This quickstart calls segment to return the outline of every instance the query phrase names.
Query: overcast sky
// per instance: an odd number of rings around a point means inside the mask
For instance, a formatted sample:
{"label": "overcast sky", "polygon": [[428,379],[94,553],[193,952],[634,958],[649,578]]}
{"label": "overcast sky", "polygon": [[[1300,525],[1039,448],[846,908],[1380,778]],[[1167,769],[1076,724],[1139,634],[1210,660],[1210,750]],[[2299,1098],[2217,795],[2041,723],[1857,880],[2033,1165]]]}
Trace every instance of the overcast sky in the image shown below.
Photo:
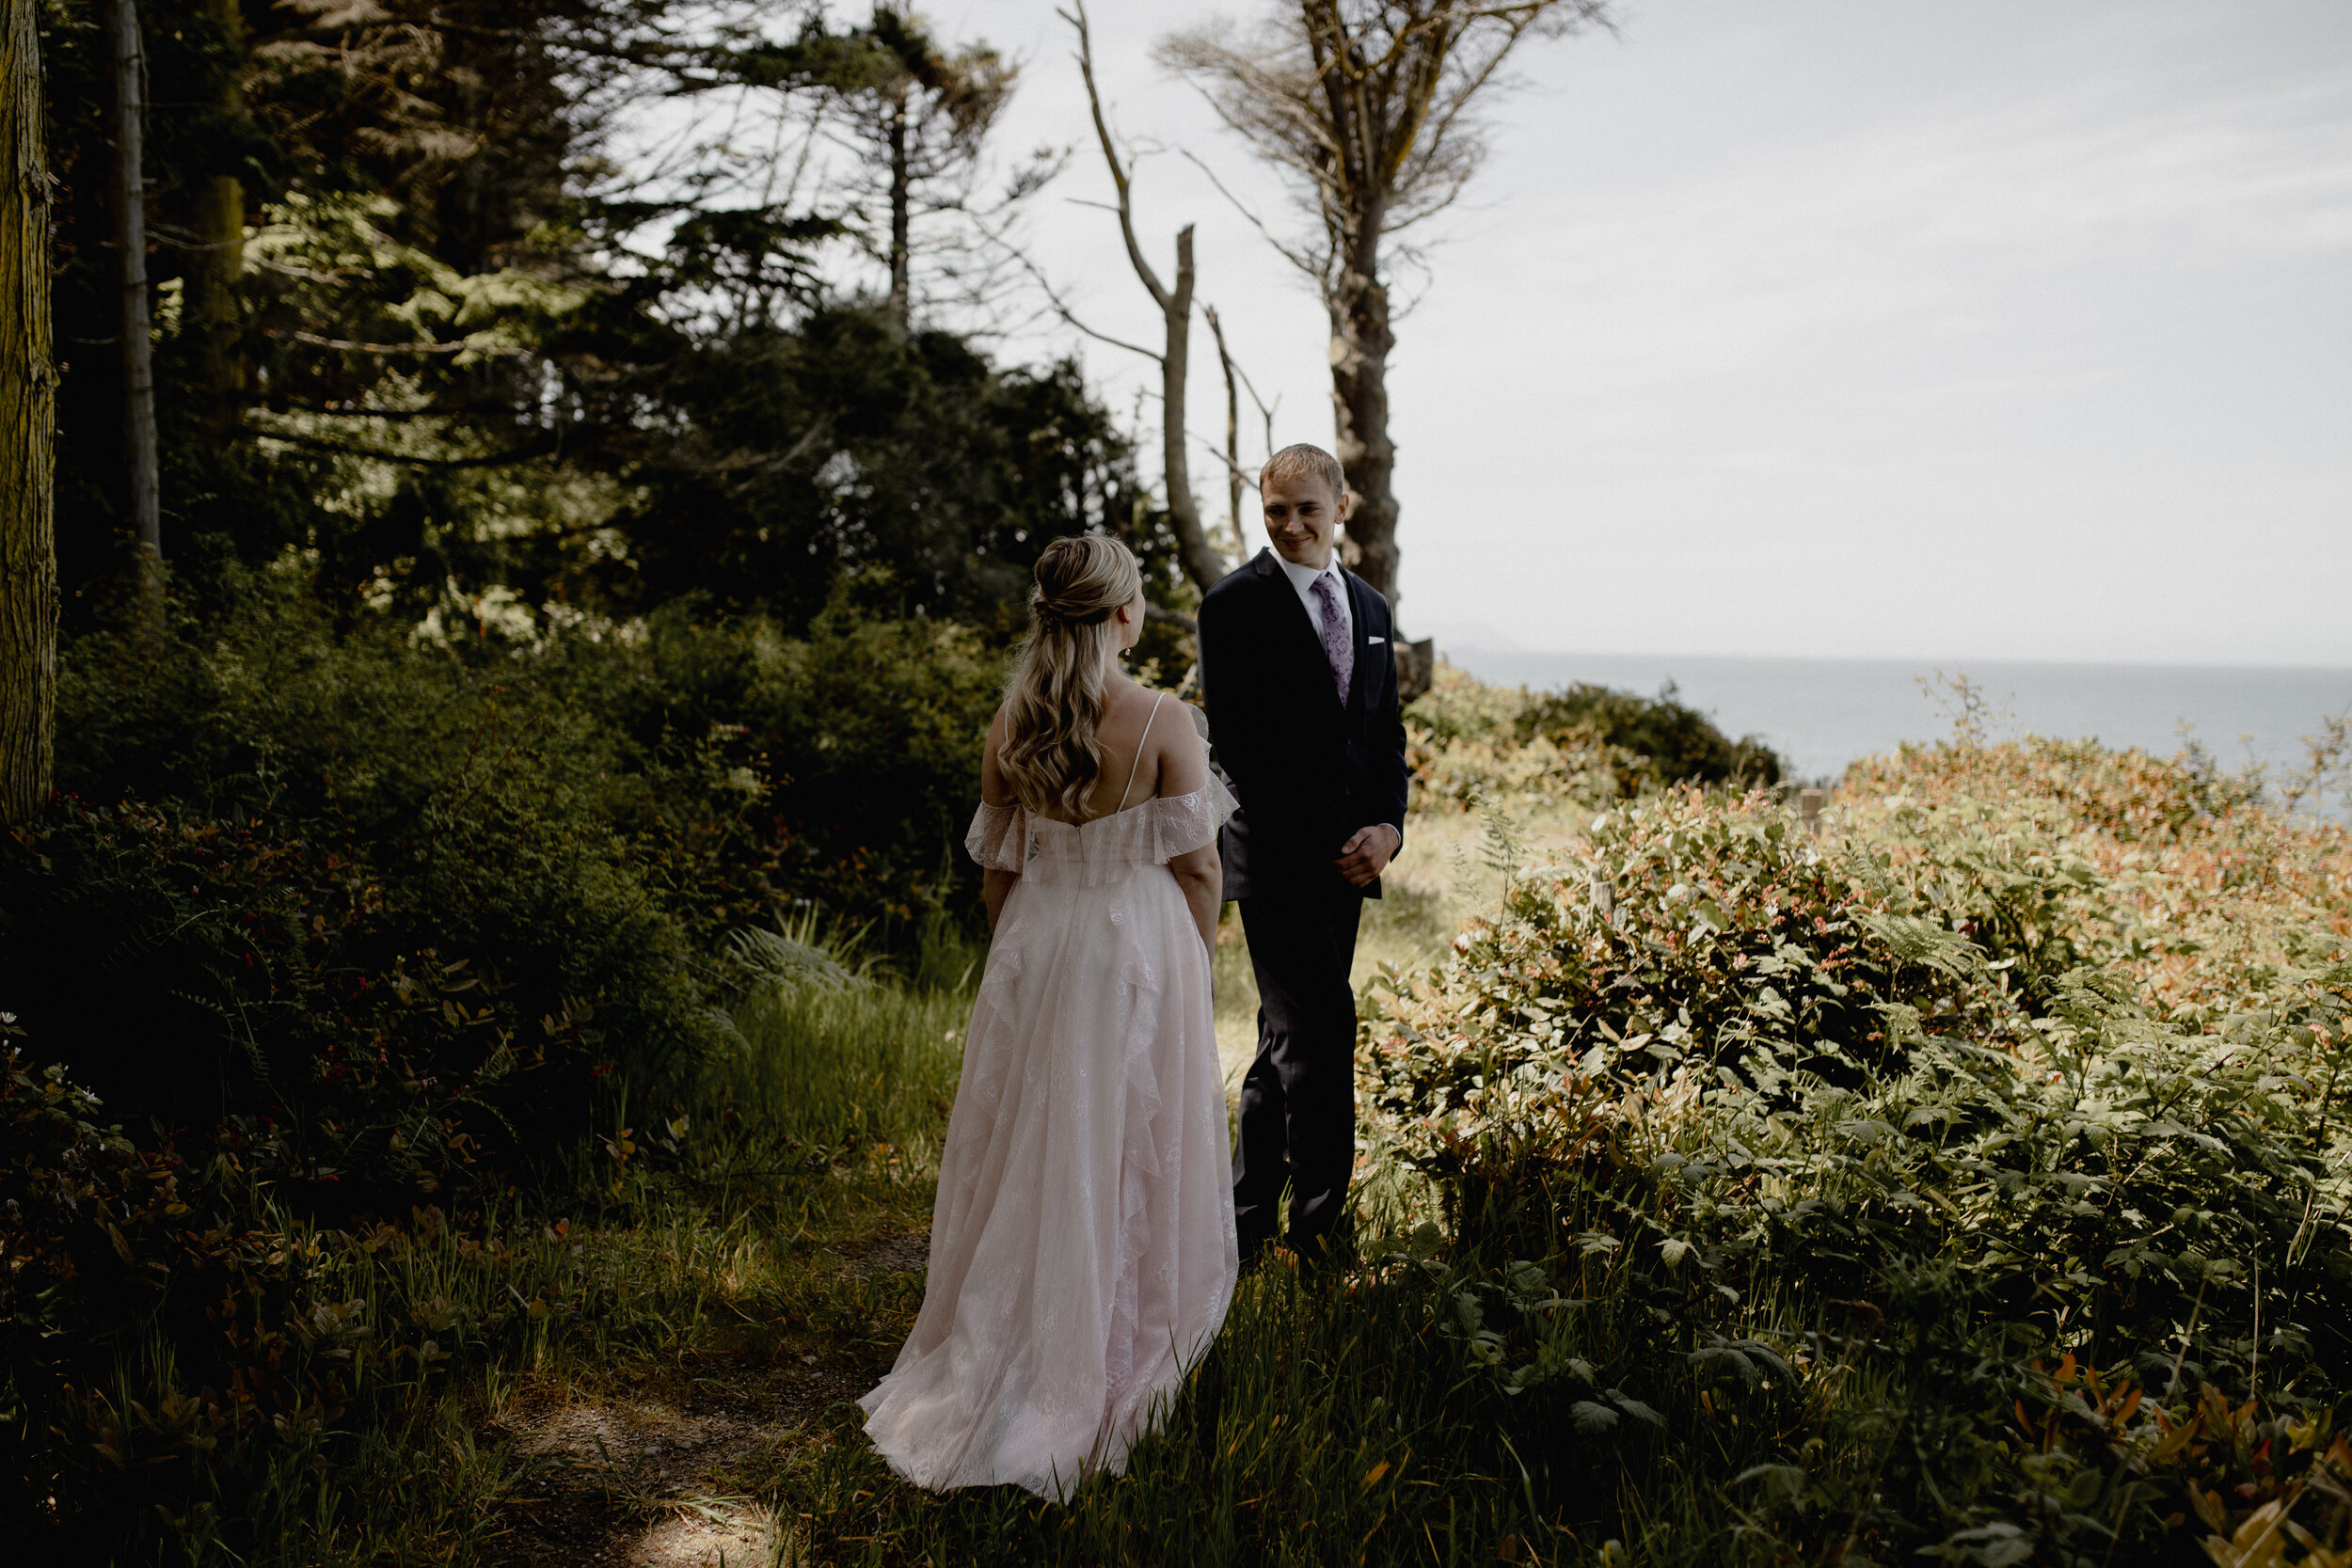
{"label": "overcast sky", "polygon": [[[2308,0],[1640,0],[1622,8],[1620,29],[1533,47],[1520,59],[1521,90],[1497,107],[1494,157],[1445,230],[1431,290],[1400,328],[1391,372],[1406,632],[1558,651],[2352,664],[2352,2]],[[1168,154],[1146,162],[1138,189],[1142,234],[1165,266],[1178,226],[1198,223],[1201,296],[1218,306],[1255,380],[1280,402],[1277,440],[1331,441],[1324,316],[1299,280],[1187,164]],[[1279,213],[1279,196],[1191,92],[1150,63],[1152,40],[1219,7],[1097,0],[1097,62],[1124,134],[1206,156],[1246,198]],[[1085,101],[1052,0],[935,0],[926,10],[949,38],[985,37],[1026,62],[1004,146],[1082,137]],[[1156,316],[1126,268],[1110,217],[1068,199],[1108,195],[1099,157],[1089,145],[1031,221],[1035,253],[1103,329],[1149,338]],[[1157,372],[1093,344],[1083,357],[1124,408]],[[1196,341],[1195,431],[1221,433],[1222,399],[1203,328]],[[1205,456],[1194,468],[1204,509],[1221,515],[1225,494]],[[1007,346],[1025,356],[1069,346],[1059,331]]]}

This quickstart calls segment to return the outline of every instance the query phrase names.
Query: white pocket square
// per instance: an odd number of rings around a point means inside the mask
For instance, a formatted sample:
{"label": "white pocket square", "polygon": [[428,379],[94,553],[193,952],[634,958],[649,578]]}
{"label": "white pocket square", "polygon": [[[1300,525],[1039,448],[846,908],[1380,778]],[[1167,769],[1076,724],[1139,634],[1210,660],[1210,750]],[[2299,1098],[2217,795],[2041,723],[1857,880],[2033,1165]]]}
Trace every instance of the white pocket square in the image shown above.
{"label": "white pocket square", "polygon": [[1367,643],[1384,643],[1386,639],[1379,636],[1367,636]]}

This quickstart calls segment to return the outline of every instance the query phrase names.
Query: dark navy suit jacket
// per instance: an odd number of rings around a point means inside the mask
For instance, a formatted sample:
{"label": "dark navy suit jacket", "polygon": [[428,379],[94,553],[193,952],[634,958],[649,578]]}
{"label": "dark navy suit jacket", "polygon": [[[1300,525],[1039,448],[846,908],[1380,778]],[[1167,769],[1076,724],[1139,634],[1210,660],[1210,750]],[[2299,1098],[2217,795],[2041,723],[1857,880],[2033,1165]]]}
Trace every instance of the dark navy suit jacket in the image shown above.
{"label": "dark navy suit jacket", "polygon": [[1386,598],[1342,568],[1352,611],[1355,659],[1346,700],[1338,696],[1318,629],[1271,550],[1263,551],[1210,588],[1198,612],[1199,640],[1204,693],[1216,762],[1232,782],[1241,808],[1220,833],[1225,897],[1238,899],[1261,895],[1357,891],[1377,898],[1379,884],[1355,891],[1331,865],[1348,838],[1367,824],[1388,823],[1403,831],[1408,776],[1395,667],[1393,627]]}

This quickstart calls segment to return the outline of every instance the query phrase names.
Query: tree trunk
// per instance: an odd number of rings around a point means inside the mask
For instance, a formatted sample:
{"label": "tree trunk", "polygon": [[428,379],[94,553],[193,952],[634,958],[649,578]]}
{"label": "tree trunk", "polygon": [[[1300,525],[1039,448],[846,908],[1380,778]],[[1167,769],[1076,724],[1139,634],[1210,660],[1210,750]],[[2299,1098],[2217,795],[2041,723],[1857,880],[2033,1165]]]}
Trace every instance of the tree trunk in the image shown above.
{"label": "tree trunk", "polygon": [[1248,556],[1241,516],[1243,483],[1239,467],[1238,427],[1238,376],[1216,311],[1212,308],[1203,310],[1216,344],[1226,392],[1226,421],[1225,466],[1229,502],[1228,520],[1234,557],[1237,561]]}
{"label": "tree trunk", "polygon": [[1177,235],[1177,264],[1174,285],[1164,302],[1165,341],[1161,363],[1163,374],[1163,461],[1168,509],[1183,567],[1198,587],[1204,590],[1224,576],[1225,562],[1204,533],[1189,478],[1186,420],[1190,323],[1196,277],[1193,226],[1187,225]]}
{"label": "tree trunk", "polygon": [[1407,703],[1425,693],[1433,684],[1436,654],[1432,640],[1406,641],[1403,636],[1398,582],[1400,554],[1395,539],[1400,509],[1392,488],[1395,446],[1390,436],[1386,369],[1393,344],[1388,292],[1378,274],[1377,241],[1380,214],[1376,209],[1362,217],[1364,239],[1354,249],[1328,303],[1333,331],[1331,357],[1337,456],[1355,499],[1345,527],[1348,541],[1357,547],[1350,567],[1389,600],[1399,632],[1393,645],[1401,697]]}
{"label": "tree trunk", "polygon": [[890,304],[893,315],[902,328],[911,324],[911,181],[909,162],[909,114],[903,91],[892,107],[888,132],[888,148],[890,158],[890,240],[889,244]]}
{"label": "tree trunk", "polygon": [[[1132,169],[1123,163],[1104,114],[1092,66],[1089,28],[1083,0],[1076,0],[1074,13],[1062,13],[1077,32],[1081,71],[1088,93],[1092,122],[1119,197],[1117,209],[1122,238],[1134,271],[1164,315],[1164,351],[1156,356],[1163,372],[1163,460],[1170,524],[1177,537],[1179,563],[1198,588],[1204,592],[1225,574],[1225,561],[1204,534],[1189,482],[1185,394],[1188,373],[1189,327],[1196,277],[1192,226],[1186,225],[1177,235],[1177,272],[1173,289],[1165,289],[1144,255],[1133,226]],[[1132,344],[1120,344],[1136,352],[1150,353]]]}
{"label": "tree trunk", "polygon": [[1389,402],[1385,380],[1388,356],[1393,347],[1387,290],[1376,273],[1376,254],[1366,255],[1367,245],[1348,261],[1327,304],[1332,326],[1330,353],[1337,455],[1355,499],[1344,530],[1361,554],[1352,568],[1396,607],[1399,555],[1395,538],[1400,509],[1392,489],[1394,447],[1389,434]]}
{"label": "tree trunk", "polygon": [[154,410],[143,175],[143,55],[135,0],[108,0],[107,17],[110,61],[113,157],[111,187],[119,294],[118,330],[119,356],[125,518],[134,531],[141,558],[141,571],[151,587],[160,560],[158,454]]}
{"label": "tree trunk", "polygon": [[[225,444],[237,439],[247,377],[242,348],[238,291],[243,273],[245,198],[241,182],[234,175],[214,175],[196,190],[192,216],[197,245],[188,277],[184,331],[193,335],[197,375],[207,392],[208,420],[215,439]],[[244,40],[240,0],[205,0],[205,8],[242,58]],[[231,118],[244,115],[243,93],[232,74],[221,106]]]}
{"label": "tree trunk", "polygon": [[50,187],[43,145],[43,104],[35,0],[8,0],[0,37],[0,822],[26,821],[44,806],[52,786],[57,591],[52,509],[55,372],[51,357],[50,251]]}

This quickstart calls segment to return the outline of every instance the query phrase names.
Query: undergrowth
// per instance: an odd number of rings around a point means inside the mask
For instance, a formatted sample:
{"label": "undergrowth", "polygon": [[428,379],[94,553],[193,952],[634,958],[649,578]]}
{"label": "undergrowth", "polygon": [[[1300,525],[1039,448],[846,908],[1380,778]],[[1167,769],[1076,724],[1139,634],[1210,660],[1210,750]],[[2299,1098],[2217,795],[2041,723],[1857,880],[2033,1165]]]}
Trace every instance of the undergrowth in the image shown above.
{"label": "undergrowth", "polygon": [[[827,1264],[877,1232],[900,1230],[927,1216],[935,1140],[952,1099],[976,952],[943,926],[898,970],[847,959],[806,924],[742,940],[720,1051],[694,1106],[626,1121],[572,1151],[567,1200],[511,1192],[342,1227],[291,1211],[227,1152],[202,1167],[164,1169],[97,1121],[102,1107],[57,1074],[12,1072],[0,1106],[18,1125],[0,1186],[22,1226],[8,1240],[8,1396],[0,1419],[11,1482],[8,1517],[49,1561],[298,1564],[499,1561],[516,1499],[551,1463],[523,1453],[497,1418],[519,1389],[596,1389],[734,1346],[752,1346],[762,1364],[879,1354],[882,1320],[913,1309],[905,1280],[857,1276]],[[69,1315],[96,1309],[125,1326],[101,1342],[60,1331]],[[137,1219],[158,1227],[138,1234],[137,1268],[122,1228]]]}
{"label": "undergrowth", "polygon": [[[1098,1478],[1067,1508],[1002,1489],[932,1497],[898,1483],[864,1443],[851,1398],[886,1370],[921,1301],[920,1275],[851,1260],[924,1222],[981,951],[941,920],[872,944],[810,915],[755,922],[697,956],[696,1073],[651,1088],[618,1069],[594,1136],[501,1088],[525,1046],[549,1062],[627,1062],[595,1037],[609,1008],[527,1015],[517,966],[485,974],[386,945],[381,994],[351,985],[381,913],[308,841],[192,838],[165,816],[91,814],[65,847],[110,846],[205,942],[189,960],[236,994],[247,950],[311,1007],[251,1022],[260,1059],[332,1061],[346,1019],[385,1046],[373,1081],[304,1089],[307,1118],[233,1116],[167,1140],[127,1136],[44,1049],[47,1022],[9,1025],[6,1399],[9,1523],[30,1518],[51,1560],[223,1563],[500,1562],[561,1460],[516,1441],[516,1410],[757,1365],[816,1391],[804,1425],[725,1479],[789,1563],[2312,1564],[2352,1563],[2352,1178],[2340,1083],[2352,1011],[2352,840],[2202,765],[2042,741],[1914,748],[1852,769],[1815,838],[1772,795],[1676,790],[1574,727],[1519,723],[1529,703],[1454,681],[1415,720],[1424,811],[1484,810],[1486,912],[1370,989],[1359,1052],[1361,1262],[1339,1278],[1302,1279],[1278,1257],[1245,1278],[1223,1333],[1119,1478]],[[544,1150],[534,1182],[504,1181],[468,1116],[522,1120]],[[339,1135],[364,1156],[373,1196],[341,1211],[318,1199]],[[1522,806],[1582,828],[1532,855],[1512,822]],[[241,898],[268,917],[236,941],[202,936]],[[678,1501],[618,1497],[620,1516],[651,1521]]]}
{"label": "undergrowth", "polygon": [[1809,836],[1769,797],[1661,792],[1601,812],[1563,853],[1525,866],[1506,827],[1491,834],[1505,891],[1437,967],[1391,971],[1367,1002],[1359,1099],[1369,1114],[1359,1195],[1375,1242],[1348,1278],[1306,1286],[1279,1262],[1246,1280],[1226,1330],[1122,1479],[1096,1481],[1067,1509],[1009,1492],[930,1497],[893,1482],[842,1413],[827,1457],[797,1483],[811,1562],[1159,1562],[2342,1563],[2352,1554],[2352,1171],[2338,1091],[2352,1013],[2352,846],[2342,829],[2280,816],[2195,767],[2050,742],[1918,748],[1854,771],[1824,839]]}

